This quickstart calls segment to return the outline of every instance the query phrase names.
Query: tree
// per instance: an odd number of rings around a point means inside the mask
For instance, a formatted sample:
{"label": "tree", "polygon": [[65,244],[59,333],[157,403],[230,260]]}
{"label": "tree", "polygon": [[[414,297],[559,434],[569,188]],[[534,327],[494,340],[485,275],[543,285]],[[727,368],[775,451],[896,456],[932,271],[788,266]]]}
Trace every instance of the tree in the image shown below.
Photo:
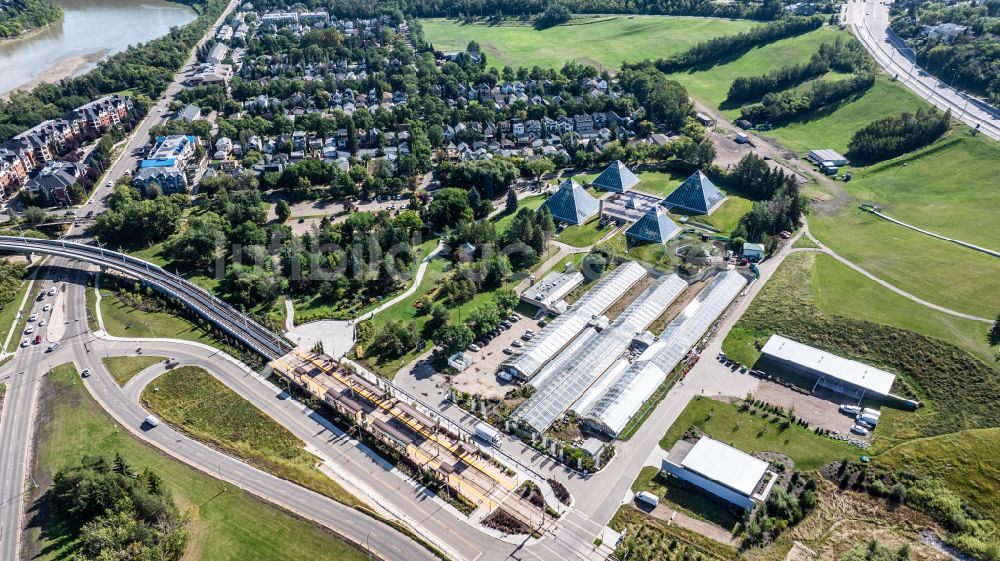
{"label": "tree", "polygon": [[466,323],[478,337],[497,328],[501,321],[500,312],[497,306],[494,302],[487,302],[473,310],[470,314]]}
{"label": "tree", "polygon": [[465,190],[455,188],[444,188],[436,192],[432,201],[428,206],[426,220],[435,230],[440,230],[447,226],[453,227],[461,222],[473,220],[473,210],[469,203],[469,197]]}
{"label": "tree", "polygon": [[507,195],[505,209],[506,214],[513,214],[517,210],[518,204],[518,198],[516,192],[513,190],[509,190]]}
{"label": "tree", "polygon": [[429,314],[429,318],[425,324],[429,332],[433,332],[447,323],[449,318],[449,310],[442,304],[437,302],[430,305]]}
{"label": "tree", "polygon": [[291,215],[291,208],[289,204],[285,199],[280,199],[276,205],[275,211],[280,223],[288,220]]}
{"label": "tree", "polygon": [[547,158],[539,158],[528,162],[524,165],[536,182],[540,181],[541,177],[546,174],[551,173],[555,170],[555,165],[551,159]]}
{"label": "tree", "polygon": [[227,225],[224,219],[214,212],[209,211],[199,215],[189,218],[187,227],[183,233],[168,240],[164,245],[164,253],[173,260],[194,268],[203,268],[209,266],[217,257],[220,249],[225,241],[225,230]]}
{"label": "tree", "polygon": [[492,294],[492,299],[499,309],[505,312],[512,311],[517,305],[519,298],[515,290],[509,287],[500,287]]}
{"label": "tree", "polygon": [[464,325],[447,325],[435,331],[434,338],[434,342],[441,347],[443,356],[448,356],[466,349],[473,341],[475,336],[472,330]]}
{"label": "tree", "polygon": [[411,323],[405,323],[401,321],[390,321],[376,334],[372,344],[372,350],[380,356],[388,358],[398,358],[416,346],[417,338],[414,327]]}
{"label": "tree", "polygon": [[48,217],[48,213],[42,208],[33,206],[28,208],[23,212],[23,217],[26,223],[33,226],[46,221]]}
{"label": "tree", "polygon": [[989,339],[990,345],[996,345],[1000,344],[1000,314],[994,322],[989,333]]}

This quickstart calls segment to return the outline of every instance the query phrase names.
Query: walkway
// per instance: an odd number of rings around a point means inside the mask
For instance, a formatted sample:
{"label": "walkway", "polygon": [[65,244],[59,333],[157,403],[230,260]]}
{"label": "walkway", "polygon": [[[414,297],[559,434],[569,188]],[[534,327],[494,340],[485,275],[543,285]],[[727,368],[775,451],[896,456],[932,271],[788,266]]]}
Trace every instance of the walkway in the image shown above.
{"label": "walkway", "polygon": [[881,212],[878,207],[869,203],[860,204],[861,209],[890,222],[940,240],[954,243],[958,245],[996,257],[1000,257],[1000,252],[949,237],[927,230],[918,227],[891,217]]}
{"label": "walkway", "polygon": [[[802,230],[805,236],[819,247],[819,251],[829,255],[841,263],[891,291],[912,301],[934,310],[950,315],[964,319],[992,324],[994,320],[956,311],[924,300],[885,281],[836,253],[814,237],[808,229],[808,224],[804,223]],[[800,248],[795,251],[817,251],[810,248]]]}
{"label": "walkway", "polygon": [[414,294],[422,281],[431,260],[435,258],[444,247],[444,241],[439,241],[437,246],[423,259],[418,267],[412,283],[407,290],[384,302],[372,310],[352,320],[320,320],[298,326],[294,326],[294,306],[288,298],[285,299],[286,316],[285,324],[286,336],[303,348],[311,348],[318,342],[322,343],[325,354],[335,357],[340,357],[348,353],[355,340],[355,327],[358,322],[370,319],[379,313]]}

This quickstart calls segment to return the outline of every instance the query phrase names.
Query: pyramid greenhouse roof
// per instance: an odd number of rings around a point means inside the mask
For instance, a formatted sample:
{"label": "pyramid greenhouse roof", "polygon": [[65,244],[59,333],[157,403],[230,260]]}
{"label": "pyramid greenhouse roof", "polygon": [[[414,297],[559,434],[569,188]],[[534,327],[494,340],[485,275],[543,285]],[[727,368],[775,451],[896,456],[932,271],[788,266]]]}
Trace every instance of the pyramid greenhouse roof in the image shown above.
{"label": "pyramid greenhouse roof", "polygon": [[583,189],[580,185],[571,179],[567,179],[559,187],[555,194],[545,201],[543,205],[549,209],[555,220],[576,225],[584,223],[598,212],[599,204],[597,200]]}
{"label": "pyramid greenhouse roof", "polygon": [[664,204],[672,208],[678,208],[700,214],[708,214],[727,197],[716,187],[706,175],[699,170],[694,173],[664,199]]}
{"label": "pyramid greenhouse roof", "polygon": [[621,193],[629,190],[640,182],[639,178],[620,161],[617,160],[611,164],[592,182],[594,186],[604,190]]}
{"label": "pyramid greenhouse roof", "polygon": [[680,228],[667,216],[665,210],[659,207],[651,207],[649,211],[630,227],[627,230],[625,234],[627,238],[634,240],[646,242],[663,243],[674,237],[680,232]]}

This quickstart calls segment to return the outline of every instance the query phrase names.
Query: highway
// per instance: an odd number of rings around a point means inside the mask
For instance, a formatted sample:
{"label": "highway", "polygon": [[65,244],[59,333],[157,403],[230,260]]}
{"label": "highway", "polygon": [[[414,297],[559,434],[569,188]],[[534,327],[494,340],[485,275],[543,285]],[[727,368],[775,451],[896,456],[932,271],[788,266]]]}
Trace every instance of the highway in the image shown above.
{"label": "highway", "polygon": [[878,0],[849,0],[844,7],[843,20],[885,71],[893,76],[926,101],[943,110],[951,109],[953,116],[974,128],[978,126],[981,133],[1000,141],[1000,120],[993,110],[975,98],[957,90],[916,66],[914,54],[904,43],[889,30],[889,3]]}

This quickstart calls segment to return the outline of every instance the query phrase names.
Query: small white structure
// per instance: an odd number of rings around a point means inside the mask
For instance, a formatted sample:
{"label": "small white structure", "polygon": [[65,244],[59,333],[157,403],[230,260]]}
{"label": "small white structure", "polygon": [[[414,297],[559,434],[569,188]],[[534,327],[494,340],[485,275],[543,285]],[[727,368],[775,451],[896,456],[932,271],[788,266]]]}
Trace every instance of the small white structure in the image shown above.
{"label": "small white structure", "polygon": [[472,357],[462,352],[458,352],[448,358],[447,364],[459,372],[463,371],[466,369],[474,362]]}
{"label": "small white structure", "polygon": [[806,158],[822,168],[826,173],[835,173],[840,167],[849,164],[849,160],[845,157],[834,150],[830,149],[811,150],[806,156]]}
{"label": "small white structure", "polygon": [[673,475],[723,499],[751,511],[757,502],[764,502],[777,478],[769,469],[769,464],[744,452],[708,437],[703,437],[693,444],[681,439],[672,447],[662,465],[664,470]]}

